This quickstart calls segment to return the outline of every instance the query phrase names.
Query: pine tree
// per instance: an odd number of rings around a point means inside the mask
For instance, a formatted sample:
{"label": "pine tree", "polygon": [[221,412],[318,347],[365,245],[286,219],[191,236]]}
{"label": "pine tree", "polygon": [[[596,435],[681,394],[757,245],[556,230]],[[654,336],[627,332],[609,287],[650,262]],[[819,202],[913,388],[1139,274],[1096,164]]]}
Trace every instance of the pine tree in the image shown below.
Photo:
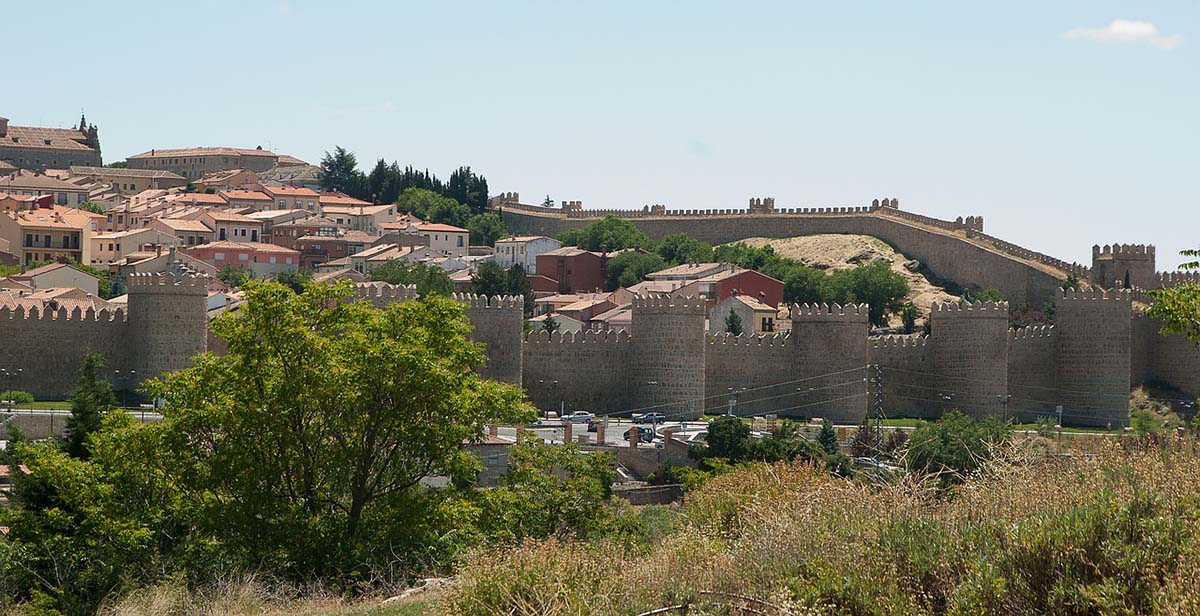
{"label": "pine tree", "polygon": [[1127,269],[1124,274],[1123,284],[1122,289],[1131,289],[1130,277],[1130,273]]}
{"label": "pine tree", "polygon": [[824,420],[817,441],[825,452],[832,455],[839,453],[839,446],[836,431],[830,421]]}
{"label": "pine tree", "polygon": [[542,328],[544,332],[548,334],[552,334],[556,332],[560,329],[560,325],[557,320],[552,317],[553,316],[549,316],[543,320]]}
{"label": "pine tree", "polygon": [[743,332],[743,326],[741,317],[731,308],[728,315],[725,320],[725,327],[727,332],[735,336],[740,336]]}
{"label": "pine tree", "polygon": [[71,399],[71,416],[67,421],[64,448],[71,457],[86,459],[89,455],[86,446],[89,435],[100,429],[104,415],[118,406],[116,396],[109,381],[100,376],[100,372],[104,365],[104,357],[97,353],[89,352],[84,355],[82,364],[79,372],[78,385]]}

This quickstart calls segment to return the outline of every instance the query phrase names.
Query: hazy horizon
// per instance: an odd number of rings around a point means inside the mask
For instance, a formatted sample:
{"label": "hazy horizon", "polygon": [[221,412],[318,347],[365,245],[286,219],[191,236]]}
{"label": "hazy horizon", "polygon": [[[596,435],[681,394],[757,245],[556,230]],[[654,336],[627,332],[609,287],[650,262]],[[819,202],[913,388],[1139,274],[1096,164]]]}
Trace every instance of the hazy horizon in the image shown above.
{"label": "hazy horizon", "polygon": [[[315,163],[337,144],[355,152],[366,171],[379,156],[447,176],[460,164],[486,175],[492,193],[520,192],[524,202],[582,200],[587,208],[635,209],[656,202],[678,209],[744,207],[749,197],[774,196],[779,207],[867,206],[874,197],[899,197],[903,209],[944,218],[982,214],[988,233],[1070,261],[1089,262],[1093,243],[1151,243],[1157,245],[1159,270],[1175,269],[1178,250],[1199,245],[1195,196],[1200,90],[1196,2],[1178,2],[1132,7],[1112,2],[940,6],[920,12],[889,4],[831,6],[776,3],[742,7],[714,4],[495,5],[470,3],[413,6],[291,1],[186,5],[135,2],[101,6],[19,3],[6,8],[11,46],[39,59],[12,63],[5,75],[0,114],[16,125],[70,126],[84,113],[100,130],[105,163],[155,148],[258,145]],[[57,22],[89,33],[46,39],[42,26]]]}

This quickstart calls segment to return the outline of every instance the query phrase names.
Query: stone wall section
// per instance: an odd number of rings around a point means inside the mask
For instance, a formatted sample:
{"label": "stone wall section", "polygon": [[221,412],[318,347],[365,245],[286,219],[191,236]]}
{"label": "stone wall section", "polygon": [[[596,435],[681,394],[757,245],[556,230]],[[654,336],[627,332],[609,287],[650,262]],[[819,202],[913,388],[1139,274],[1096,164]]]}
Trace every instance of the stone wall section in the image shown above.
{"label": "stone wall section", "polygon": [[1131,384],[1131,299],[1129,291],[1061,290],[1057,305],[1055,332],[1057,339],[1057,384],[1060,389],[1058,397],[1064,407],[1064,421],[1078,425],[1119,427],[1128,424],[1128,400]]}
{"label": "stone wall section", "polygon": [[1008,302],[945,303],[934,304],[931,314],[931,329],[932,364],[943,389],[940,394],[950,396],[949,405],[977,419],[987,416],[1005,417],[1007,413],[1008,363],[1007,351],[1008,327]]}
{"label": "stone wall section", "polygon": [[1012,416],[1023,422],[1031,422],[1043,417],[1055,417],[1057,397],[1056,386],[1056,347],[1057,339],[1054,326],[1032,326],[1008,331],[1008,380],[1009,410]]}
{"label": "stone wall section", "polygon": [[632,337],[633,352],[627,387],[631,390],[634,407],[638,409],[651,409],[677,419],[698,418],[703,411],[705,394],[705,323],[707,308],[703,298],[662,296],[634,297],[632,306],[636,335]]}
{"label": "stone wall section", "polygon": [[531,402],[539,409],[564,410],[568,412],[583,410],[599,414],[616,413],[632,408],[627,372],[633,349],[629,335],[623,330],[603,332],[555,333],[532,332],[526,336],[523,346],[523,384]]}

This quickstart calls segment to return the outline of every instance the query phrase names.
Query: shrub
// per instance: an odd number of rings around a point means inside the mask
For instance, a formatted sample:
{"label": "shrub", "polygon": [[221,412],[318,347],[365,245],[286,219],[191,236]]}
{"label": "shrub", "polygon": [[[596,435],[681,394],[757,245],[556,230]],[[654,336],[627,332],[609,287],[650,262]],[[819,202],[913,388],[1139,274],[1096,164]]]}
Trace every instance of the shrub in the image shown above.
{"label": "shrub", "polygon": [[17,390],[0,391],[0,405],[5,405],[10,402],[17,406],[25,404],[31,404],[35,402],[35,398],[31,393]]}

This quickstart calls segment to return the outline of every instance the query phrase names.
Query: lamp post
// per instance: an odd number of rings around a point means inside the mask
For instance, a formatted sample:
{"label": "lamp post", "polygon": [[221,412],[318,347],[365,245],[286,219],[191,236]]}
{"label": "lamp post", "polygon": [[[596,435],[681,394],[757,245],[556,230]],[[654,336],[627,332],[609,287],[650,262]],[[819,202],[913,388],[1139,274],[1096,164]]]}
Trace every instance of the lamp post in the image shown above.
{"label": "lamp post", "polygon": [[660,383],[657,381],[648,381],[647,384],[650,388],[652,398],[651,427],[652,431],[656,431],[658,409],[657,411],[658,402],[657,401],[657,387]]}
{"label": "lamp post", "polygon": [[727,389],[729,393],[729,404],[727,414],[729,416],[737,416],[735,411],[737,404],[737,395],[741,392],[745,391],[746,388],[742,387],[731,387]]}

